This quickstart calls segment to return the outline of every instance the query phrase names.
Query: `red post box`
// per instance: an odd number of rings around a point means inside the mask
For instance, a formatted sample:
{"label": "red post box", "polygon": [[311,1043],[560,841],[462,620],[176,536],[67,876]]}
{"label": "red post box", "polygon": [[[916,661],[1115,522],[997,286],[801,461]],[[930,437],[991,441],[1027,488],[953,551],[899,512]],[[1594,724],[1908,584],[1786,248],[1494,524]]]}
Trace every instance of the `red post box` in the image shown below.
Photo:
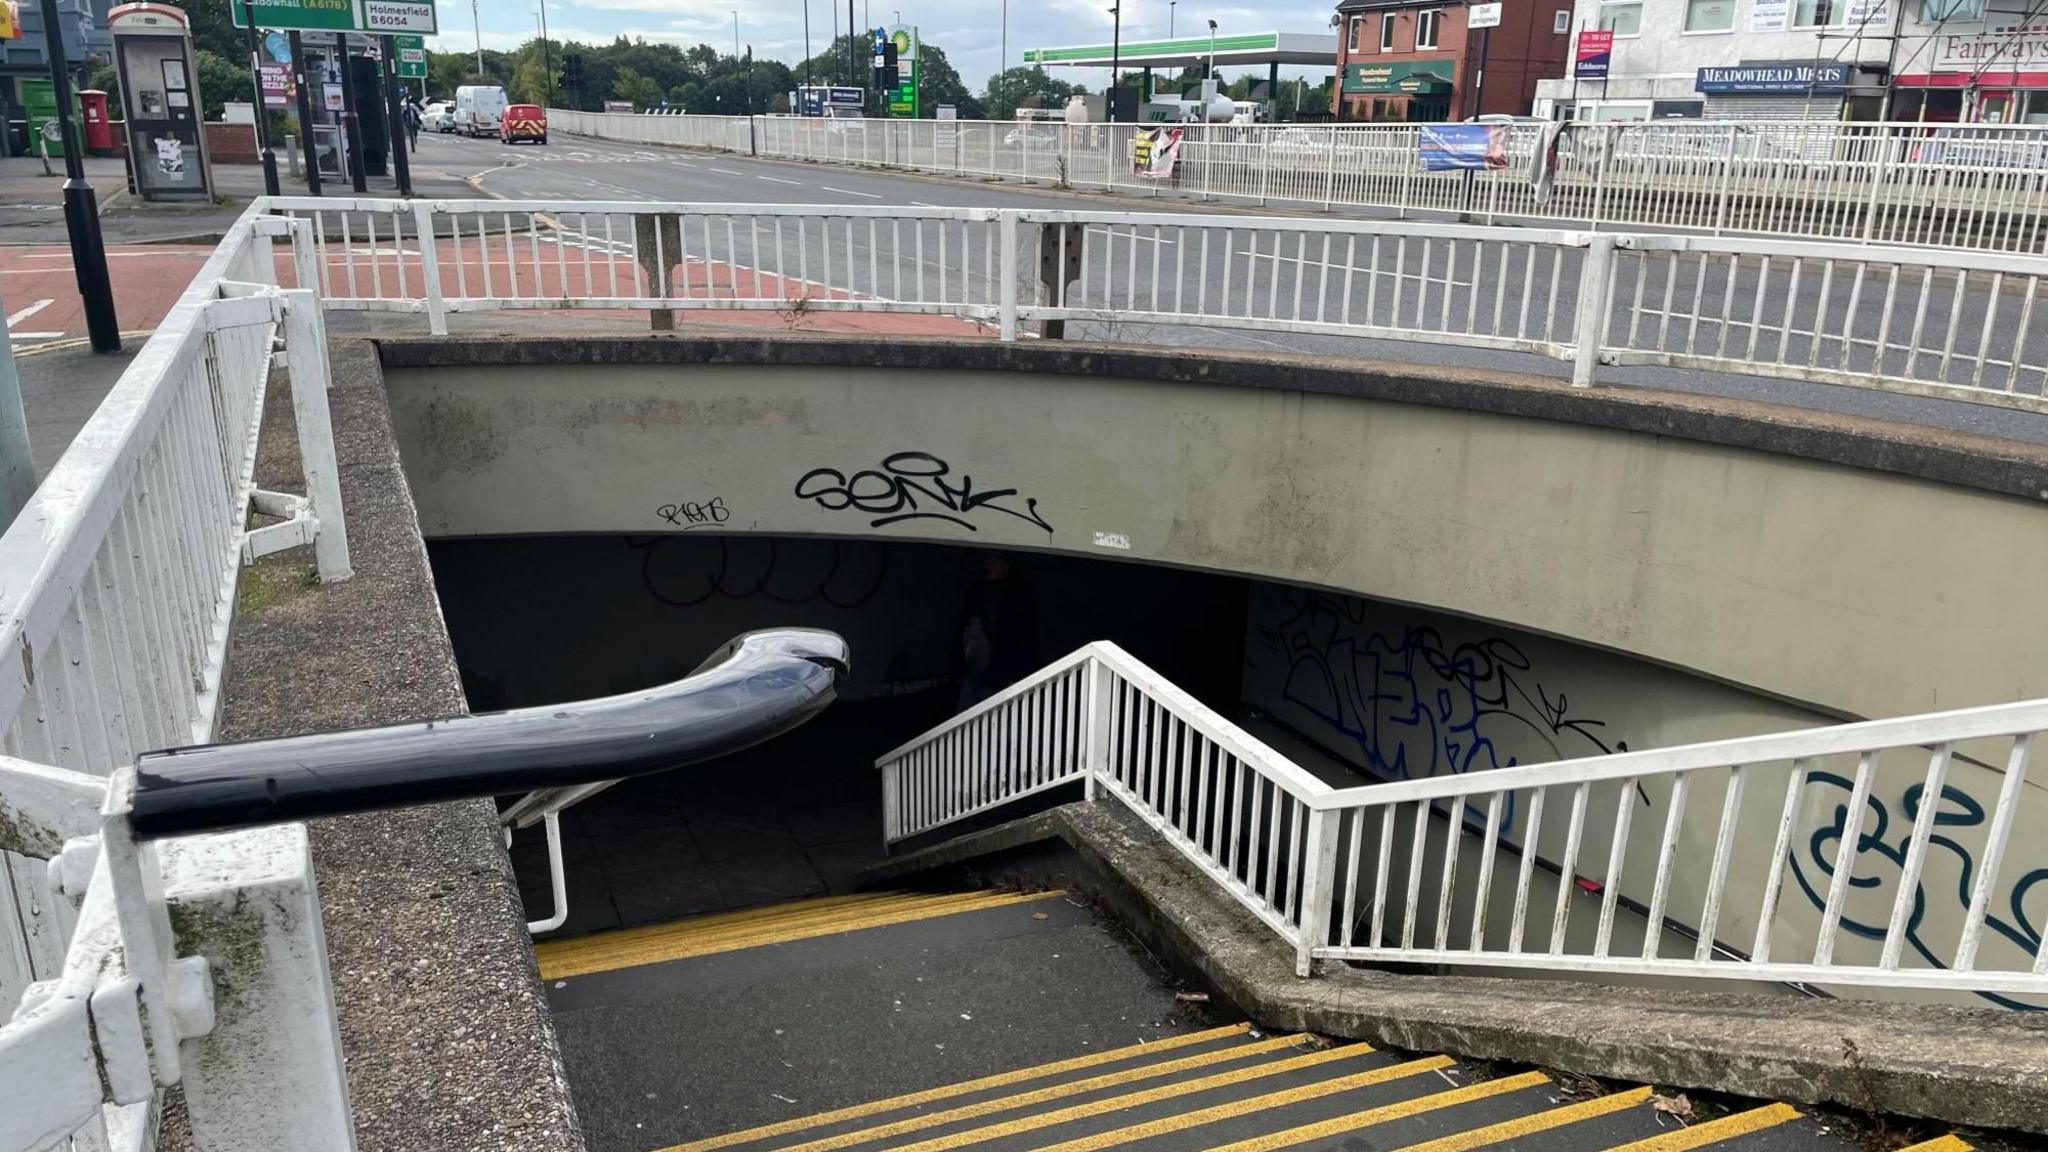
{"label": "red post box", "polygon": [[83,90],[78,93],[81,106],[85,148],[90,153],[100,155],[111,153],[114,148],[113,134],[108,113],[108,93],[98,90]]}

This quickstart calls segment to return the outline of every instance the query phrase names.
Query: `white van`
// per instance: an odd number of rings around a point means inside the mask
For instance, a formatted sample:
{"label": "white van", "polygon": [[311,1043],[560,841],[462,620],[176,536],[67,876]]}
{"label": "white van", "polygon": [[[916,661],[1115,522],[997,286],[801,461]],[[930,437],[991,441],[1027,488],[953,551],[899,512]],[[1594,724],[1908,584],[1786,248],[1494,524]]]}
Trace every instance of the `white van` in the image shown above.
{"label": "white van", "polygon": [[462,86],[457,89],[453,119],[454,131],[473,137],[497,135],[508,97],[500,86]]}

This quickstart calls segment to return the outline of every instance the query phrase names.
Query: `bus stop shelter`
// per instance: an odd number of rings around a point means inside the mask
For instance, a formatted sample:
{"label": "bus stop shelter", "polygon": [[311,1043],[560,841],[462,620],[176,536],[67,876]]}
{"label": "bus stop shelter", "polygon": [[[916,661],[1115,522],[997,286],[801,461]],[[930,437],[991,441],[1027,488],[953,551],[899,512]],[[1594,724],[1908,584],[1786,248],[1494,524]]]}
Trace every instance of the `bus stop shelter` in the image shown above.
{"label": "bus stop shelter", "polygon": [[1153,98],[1152,70],[1209,66],[1213,69],[1267,66],[1270,98],[1277,100],[1279,73],[1281,65],[1335,68],[1337,61],[1337,33],[1328,30],[1310,33],[1262,32],[1222,35],[1203,34],[1164,40],[1123,42],[1119,47],[1108,43],[1025,50],[1022,63],[1047,67],[1139,68],[1144,73],[1142,99]]}

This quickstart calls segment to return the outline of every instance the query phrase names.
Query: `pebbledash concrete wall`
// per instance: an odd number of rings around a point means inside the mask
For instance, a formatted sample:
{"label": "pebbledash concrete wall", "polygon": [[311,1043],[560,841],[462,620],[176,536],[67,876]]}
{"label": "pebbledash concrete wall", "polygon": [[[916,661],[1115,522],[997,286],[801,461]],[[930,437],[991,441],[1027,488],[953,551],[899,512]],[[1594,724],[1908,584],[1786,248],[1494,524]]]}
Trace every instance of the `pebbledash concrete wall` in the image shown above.
{"label": "pebbledash concrete wall", "polygon": [[[1246,641],[1245,699],[1316,751],[1376,775],[1428,775],[2048,695],[2048,664],[2038,654],[2048,606],[2029,589],[2048,561],[2048,449],[1819,413],[1643,390],[1579,392],[1532,378],[1376,364],[1074,346],[779,337],[383,344],[393,422],[426,536],[713,531],[917,540],[1050,550],[1251,575],[1302,587],[1255,593]],[[1952,939],[1981,827],[2000,776],[1965,750],[1949,781],[1954,851],[1929,861],[1923,926],[1931,939]],[[2007,860],[1996,901],[2017,934],[1987,933],[1987,947],[2020,949],[2048,915],[2048,845]],[[1883,926],[1895,889],[1878,876],[1847,913]],[[1711,839],[1719,803],[1704,795],[1688,809],[1686,837]],[[1817,787],[1800,826],[1820,834],[1839,804]],[[1873,795],[1895,829],[1911,823],[1912,796]],[[1783,918],[1776,943],[1796,951],[1816,916]],[[1798,857],[1794,879],[1824,892],[1828,861]],[[1746,796],[1743,821],[1775,823],[1775,796]],[[2048,821],[2048,790],[2029,785],[2028,816]],[[1563,840],[1557,811],[1539,843]],[[1737,868],[1735,891],[1762,881]]]}

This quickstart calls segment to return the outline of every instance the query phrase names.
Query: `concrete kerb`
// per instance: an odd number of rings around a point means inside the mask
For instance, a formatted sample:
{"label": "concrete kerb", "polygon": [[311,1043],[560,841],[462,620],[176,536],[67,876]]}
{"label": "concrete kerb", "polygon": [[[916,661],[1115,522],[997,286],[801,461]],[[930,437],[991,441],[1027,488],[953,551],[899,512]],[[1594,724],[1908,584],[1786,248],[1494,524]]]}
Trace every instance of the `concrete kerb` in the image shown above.
{"label": "concrete kerb", "polygon": [[2013,1011],[1606,986],[1590,983],[1459,975],[1407,975],[1329,964],[1313,979],[1295,977],[1293,950],[1127,811],[1110,802],[1077,803],[913,851],[862,874],[862,887],[882,887],[967,870],[1035,883],[1030,861],[1005,871],[1003,856],[1058,841],[1079,858],[1082,885],[1110,905],[1145,946],[1201,978],[1265,1028],[1307,1031],[1406,1049],[1543,1066],[1591,1076],[2032,1133],[2048,1133],[2048,1018]]}

